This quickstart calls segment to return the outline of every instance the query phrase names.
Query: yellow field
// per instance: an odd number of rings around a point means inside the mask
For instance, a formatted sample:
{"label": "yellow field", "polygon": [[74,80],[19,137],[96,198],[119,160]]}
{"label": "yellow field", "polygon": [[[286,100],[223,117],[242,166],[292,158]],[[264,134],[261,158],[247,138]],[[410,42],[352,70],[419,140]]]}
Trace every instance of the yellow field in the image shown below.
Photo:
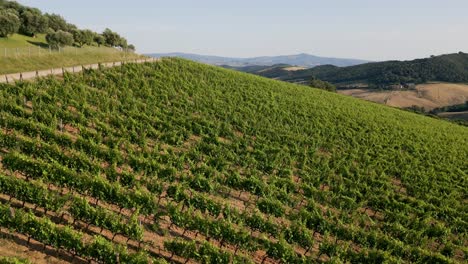
{"label": "yellow field", "polygon": [[464,84],[440,83],[429,83],[427,84],[417,85],[416,90],[412,91],[385,91],[377,92],[367,89],[360,89],[340,90],[339,93],[391,106],[400,108],[404,108],[413,106],[424,107],[425,110],[431,110],[440,107],[461,104],[468,100],[468,85]]}

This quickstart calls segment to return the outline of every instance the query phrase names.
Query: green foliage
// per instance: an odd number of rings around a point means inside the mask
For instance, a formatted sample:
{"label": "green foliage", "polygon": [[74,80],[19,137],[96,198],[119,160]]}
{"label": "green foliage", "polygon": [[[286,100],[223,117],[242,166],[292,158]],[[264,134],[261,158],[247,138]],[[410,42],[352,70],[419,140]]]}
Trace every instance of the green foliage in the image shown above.
{"label": "green foliage", "polygon": [[92,44],[94,40],[95,34],[93,31],[89,30],[74,30],[73,33],[73,37],[75,42],[81,47],[84,45],[90,45]]}
{"label": "green foliage", "polygon": [[17,258],[11,257],[0,257],[0,264],[31,264],[30,260]]}
{"label": "green foliage", "polygon": [[46,33],[48,26],[48,21],[47,17],[43,16],[40,10],[32,8],[28,8],[21,11],[20,13],[21,25],[19,31],[21,33],[28,36],[34,36],[39,33]]}
{"label": "green foliage", "polygon": [[201,263],[208,264],[215,264],[242,263],[250,263],[248,260],[233,256],[229,253],[225,252],[210,244],[206,242],[198,246],[195,242],[191,242],[180,240],[174,240],[170,241],[165,241],[164,246],[168,251],[172,253],[187,259],[195,259]]}
{"label": "green foliage", "polygon": [[284,210],[280,202],[272,200],[273,199],[260,199],[262,200],[258,201],[257,206],[260,210],[262,212],[269,215],[273,215],[277,217],[280,217],[284,215]]}
{"label": "green foliage", "polygon": [[105,45],[106,41],[105,37],[103,35],[99,34],[95,34],[95,35],[93,39],[94,42],[100,47],[101,45]]}
{"label": "green foliage", "polygon": [[460,53],[435,56],[428,58],[409,61],[390,61],[369,63],[346,67],[338,67],[330,65],[319,66],[309,69],[294,71],[284,70],[285,66],[281,65],[265,68],[266,67],[254,68],[239,68],[239,70],[248,72],[267,77],[295,83],[308,83],[312,76],[321,80],[331,83],[339,88],[367,87],[377,89],[386,89],[391,88],[391,85],[402,85],[410,88],[414,84],[425,83],[431,81],[458,83],[464,83],[468,82],[468,54],[460,52]]}
{"label": "green foliage", "polygon": [[12,34],[17,33],[20,27],[21,23],[21,22],[16,13],[8,9],[1,9],[0,7],[0,37],[7,37]]}
{"label": "green foliage", "polygon": [[[172,262],[226,263],[271,262],[294,263],[445,263],[464,262],[467,229],[465,203],[467,184],[466,164],[468,132],[465,127],[303,86],[277,82],[255,76],[177,59],[164,59],[156,63],[129,64],[107,69],[87,70],[79,74],[64,74],[63,79],[49,78],[0,86],[0,155],[2,159],[0,190],[4,201],[10,199],[16,208],[5,205],[0,208],[0,226],[13,232],[23,234],[55,248],[65,244],[64,250],[88,260],[113,263],[146,263],[149,254],[156,257],[159,251]],[[91,237],[80,232],[95,234],[101,231],[102,236]],[[68,221],[60,220],[62,213]]]}
{"label": "green foliage", "polygon": [[147,255],[143,252],[133,253],[128,253],[126,249],[122,246],[116,245],[101,236],[95,236],[92,241],[88,240],[84,241],[82,233],[74,230],[68,226],[62,227],[55,224],[47,218],[40,218],[29,212],[19,209],[14,209],[7,205],[0,204],[0,225],[16,231],[29,237],[31,237],[45,245],[49,245],[57,248],[59,247],[83,257],[89,257],[96,260],[103,261],[107,263],[120,263],[119,259],[127,263],[147,263],[148,259]]}
{"label": "green foliage", "polygon": [[118,33],[114,32],[111,30],[107,28],[106,28],[102,34],[105,40],[105,44],[108,46],[113,47],[126,47],[127,43],[125,39],[121,37]]}
{"label": "green foliage", "polygon": [[[99,46],[106,44],[111,47],[119,47],[126,50],[128,46],[126,39],[122,37],[117,33],[107,29],[104,32],[102,38],[99,34],[87,29],[81,30],[75,25],[68,23],[62,16],[55,14],[44,14],[38,9],[24,6],[14,1],[2,1],[0,4],[0,39],[18,32],[26,36],[35,37],[39,34],[49,32],[49,35],[53,35],[54,32],[64,32],[73,34],[74,40],[78,46],[91,45],[95,42]],[[56,35],[51,37],[51,43],[54,48],[62,47],[65,36],[61,33],[61,37]],[[70,45],[68,36],[66,36],[66,45]],[[134,51],[136,47],[132,46],[129,51]]]}
{"label": "green foliage", "polygon": [[430,81],[453,82],[457,83],[468,82],[468,75],[466,69],[468,65],[468,54],[451,54],[431,57],[431,58],[420,59],[409,61],[392,61],[363,64],[344,68],[320,66],[306,71],[309,73],[323,80],[331,82],[335,84],[343,85],[359,83],[366,83],[371,86],[384,88],[392,84],[424,83]]}
{"label": "green foliage", "polygon": [[57,14],[45,14],[46,19],[47,17],[48,23],[48,27],[54,31],[59,31],[59,30],[68,32],[71,30],[68,25],[67,21],[61,16]]}
{"label": "green foliage", "polygon": [[336,86],[328,82],[320,80],[314,77],[313,76],[310,82],[310,87],[315,88],[316,88],[332,92],[336,92]]}
{"label": "green foliage", "polygon": [[70,33],[59,30],[60,31],[48,33],[46,36],[46,40],[51,47],[57,49],[60,47],[68,46],[73,44],[74,39],[72,34]]}

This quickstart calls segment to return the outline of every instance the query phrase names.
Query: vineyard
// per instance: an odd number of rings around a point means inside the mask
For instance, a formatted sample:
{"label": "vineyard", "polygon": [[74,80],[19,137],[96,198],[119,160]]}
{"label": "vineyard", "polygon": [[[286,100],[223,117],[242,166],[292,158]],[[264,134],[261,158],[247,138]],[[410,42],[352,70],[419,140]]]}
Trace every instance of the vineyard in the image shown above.
{"label": "vineyard", "polygon": [[[58,263],[404,263],[466,263],[468,259],[468,128],[431,118],[328,92],[178,59],[164,59],[157,63],[129,64],[21,83],[0,85],[0,238],[43,253],[44,259],[29,259],[33,263],[45,263],[51,259]],[[24,251],[2,250],[10,253],[0,263],[30,263]]]}

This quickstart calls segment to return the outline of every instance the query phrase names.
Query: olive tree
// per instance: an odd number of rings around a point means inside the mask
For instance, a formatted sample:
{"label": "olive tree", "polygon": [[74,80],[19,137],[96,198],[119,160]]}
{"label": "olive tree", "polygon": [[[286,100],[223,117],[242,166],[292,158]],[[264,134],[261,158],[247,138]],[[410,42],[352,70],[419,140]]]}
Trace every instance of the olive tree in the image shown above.
{"label": "olive tree", "polygon": [[37,9],[24,9],[20,14],[21,24],[19,32],[25,35],[30,36],[36,36],[36,34],[40,33],[44,33],[47,31],[48,27],[48,21],[47,17],[43,16],[41,12]]}
{"label": "olive tree", "polygon": [[122,37],[117,33],[107,28],[104,31],[102,34],[105,40],[105,44],[108,46],[112,47],[116,47],[120,45],[122,40]]}
{"label": "olive tree", "polygon": [[74,41],[73,35],[71,33],[59,30],[55,32],[51,32],[46,35],[46,39],[48,43],[51,47],[56,49],[60,47],[63,47],[68,45],[72,45]]}
{"label": "olive tree", "polygon": [[68,25],[66,21],[62,16],[55,14],[45,14],[45,18],[46,16],[48,20],[48,27],[53,30],[56,31],[60,30],[64,31],[68,31]]}
{"label": "olive tree", "polygon": [[74,30],[73,33],[73,37],[75,42],[81,47],[85,45],[91,45],[93,42],[95,34],[93,31],[89,30]]}
{"label": "olive tree", "polygon": [[99,34],[95,34],[94,39],[94,41],[98,46],[99,47],[103,45],[105,45],[106,42],[104,36],[103,36]]}
{"label": "olive tree", "polygon": [[0,37],[7,37],[12,34],[17,33],[20,27],[21,23],[20,19],[18,17],[15,13],[15,12],[8,10],[0,10]]}

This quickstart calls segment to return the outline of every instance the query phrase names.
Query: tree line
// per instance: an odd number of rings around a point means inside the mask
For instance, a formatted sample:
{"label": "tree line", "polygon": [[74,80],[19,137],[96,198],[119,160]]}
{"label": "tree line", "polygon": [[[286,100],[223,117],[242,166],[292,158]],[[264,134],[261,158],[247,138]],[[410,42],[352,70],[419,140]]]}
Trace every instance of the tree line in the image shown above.
{"label": "tree line", "polygon": [[115,32],[107,28],[101,34],[88,29],[79,29],[76,25],[69,23],[61,16],[57,14],[42,13],[39,9],[24,6],[14,1],[10,1],[0,0],[0,38],[7,38],[13,34],[21,34],[26,36],[35,37],[39,34],[46,34],[46,40],[50,47],[57,49],[61,47],[73,45],[77,47],[82,47],[86,45],[91,45],[113,47],[134,51],[135,49],[134,45],[128,43],[126,39]]}

